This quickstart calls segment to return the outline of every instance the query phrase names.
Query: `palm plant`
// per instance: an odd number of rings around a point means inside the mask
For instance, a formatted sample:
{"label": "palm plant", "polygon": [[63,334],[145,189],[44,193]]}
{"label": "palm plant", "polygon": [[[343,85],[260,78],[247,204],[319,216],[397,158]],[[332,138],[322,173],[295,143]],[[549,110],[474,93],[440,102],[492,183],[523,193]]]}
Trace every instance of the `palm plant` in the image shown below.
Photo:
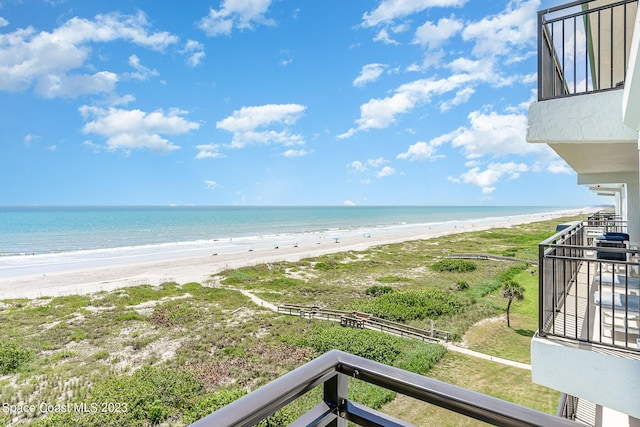
{"label": "palm plant", "polygon": [[508,298],[507,313],[507,324],[510,328],[510,309],[513,299],[519,300],[523,300],[524,289],[518,282],[511,280],[504,282],[500,293],[503,298]]}

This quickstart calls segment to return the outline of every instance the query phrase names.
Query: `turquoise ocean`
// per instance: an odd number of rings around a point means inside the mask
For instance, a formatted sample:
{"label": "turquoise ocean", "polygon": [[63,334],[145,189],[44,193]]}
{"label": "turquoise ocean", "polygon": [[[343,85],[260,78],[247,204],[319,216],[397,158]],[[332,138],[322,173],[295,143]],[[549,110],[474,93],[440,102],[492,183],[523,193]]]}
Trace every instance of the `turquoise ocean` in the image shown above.
{"label": "turquoise ocean", "polygon": [[134,250],[149,252],[165,250],[173,245],[208,244],[219,241],[247,240],[269,236],[292,236],[313,233],[330,236],[347,230],[369,233],[391,227],[434,224],[459,221],[561,211],[572,207],[516,206],[391,206],[299,207],[181,207],[0,207],[0,260],[19,256],[49,254],[101,252],[104,257],[115,250]]}

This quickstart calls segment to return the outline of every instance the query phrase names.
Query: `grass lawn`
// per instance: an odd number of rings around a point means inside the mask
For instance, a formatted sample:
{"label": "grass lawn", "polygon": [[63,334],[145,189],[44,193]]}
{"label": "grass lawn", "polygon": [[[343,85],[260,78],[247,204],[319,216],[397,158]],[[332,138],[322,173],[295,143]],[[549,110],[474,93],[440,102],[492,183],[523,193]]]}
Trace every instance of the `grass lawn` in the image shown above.
{"label": "grass lawn", "polygon": [[[429,377],[535,409],[545,412],[555,414],[560,393],[531,383],[530,372],[526,370],[515,368],[457,353],[450,352],[428,373]],[[382,407],[381,411],[416,425],[461,426],[467,426],[488,425],[439,407],[421,402],[406,396],[397,396],[393,401]]]}
{"label": "grass lawn", "polygon": [[[510,317],[511,321],[511,328],[507,327],[506,315],[494,321],[482,322],[471,327],[464,336],[468,348],[480,352],[507,359],[530,364],[530,343],[537,327],[538,279],[537,272],[533,275],[526,270],[513,278],[525,288],[524,300],[512,302]],[[507,299],[503,301],[506,313]]]}

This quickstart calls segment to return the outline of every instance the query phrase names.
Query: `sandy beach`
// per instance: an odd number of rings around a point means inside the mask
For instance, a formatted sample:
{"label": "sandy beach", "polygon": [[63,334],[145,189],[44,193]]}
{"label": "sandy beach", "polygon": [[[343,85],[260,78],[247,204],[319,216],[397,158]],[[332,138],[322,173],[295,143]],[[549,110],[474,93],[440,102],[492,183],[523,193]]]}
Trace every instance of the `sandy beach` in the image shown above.
{"label": "sandy beach", "polygon": [[157,285],[167,281],[182,283],[195,282],[205,282],[209,276],[227,269],[279,261],[297,261],[304,258],[342,251],[363,250],[376,245],[431,238],[450,234],[504,227],[557,218],[559,223],[566,217],[590,213],[596,209],[583,208],[571,210],[477,220],[459,221],[419,226],[396,227],[376,230],[370,233],[343,233],[339,235],[316,235],[274,236],[232,245],[227,244],[211,248],[204,253],[178,252],[157,257],[117,257],[55,264],[40,262],[37,255],[17,266],[8,265],[0,267],[0,299],[49,297],[73,294],[83,294],[145,284]]}

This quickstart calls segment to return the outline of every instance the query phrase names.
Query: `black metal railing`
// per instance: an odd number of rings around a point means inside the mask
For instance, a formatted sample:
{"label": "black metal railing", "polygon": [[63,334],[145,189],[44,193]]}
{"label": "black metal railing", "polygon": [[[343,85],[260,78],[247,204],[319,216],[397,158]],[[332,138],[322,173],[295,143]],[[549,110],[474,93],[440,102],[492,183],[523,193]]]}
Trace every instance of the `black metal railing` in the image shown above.
{"label": "black metal railing", "polygon": [[629,59],[631,41],[638,0],[628,0],[614,1],[602,6],[603,2],[582,0],[543,10],[538,12],[538,101],[542,100],[614,89],[623,88]]}
{"label": "black metal railing", "polygon": [[562,392],[556,415],[557,416],[572,420],[576,419],[577,408],[579,399],[575,397]]}
{"label": "black metal railing", "polygon": [[594,218],[566,228],[539,245],[539,335],[559,337],[640,352],[640,249],[629,243],[624,223],[610,218]]}
{"label": "black metal railing", "polygon": [[349,379],[354,378],[421,400],[496,426],[578,426],[575,422],[548,414],[409,372],[336,350],[332,350],[194,423],[193,427],[253,426],[317,386],[323,386],[323,398],[315,407],[304,414],[290,425],[299,426],[327,426],[346,427],[348,422],[366,426],[412,426],[408,423],[349,400],[347,396]]}

